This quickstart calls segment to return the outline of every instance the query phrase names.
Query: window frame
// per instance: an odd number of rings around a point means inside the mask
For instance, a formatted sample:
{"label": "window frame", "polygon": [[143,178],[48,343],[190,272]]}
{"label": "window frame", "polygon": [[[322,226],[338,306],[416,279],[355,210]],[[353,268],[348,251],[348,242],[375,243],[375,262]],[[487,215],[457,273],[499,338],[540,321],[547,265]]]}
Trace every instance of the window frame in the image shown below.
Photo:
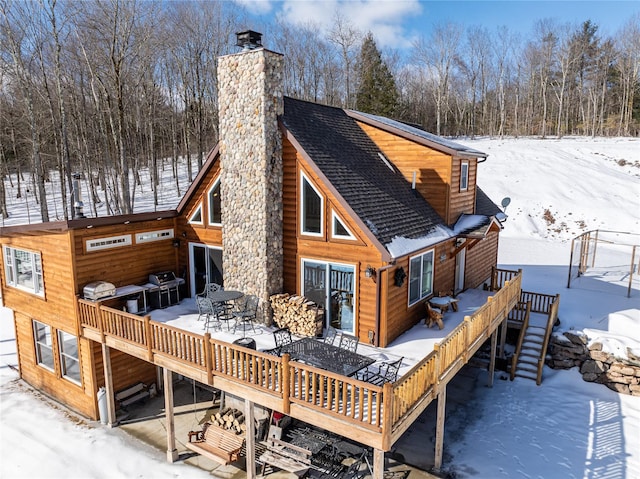
{"label": "window frame", "polygon": [[220,209],[219,213],[220,217],[220,221],[218,222],[214,221],[213,214],[214,210],[212,207],[212,200],[211,195],[214,190],[218,187],[218,193],[219,199],[221,194],[221,182],[219,176],[214,182],[207,192],[207,199],[208,213],[207,217],[209,225],[216,226],[222,226],[221,198],[220,201]]}
{"label": "window frame", "polygon": [[[302,235],[317,237],[324,237],[324,225],[325,221],[324,206],[324,198],[313,183],[302,170],[300,173],[300,231]],[[308,183],[312,190],[313,190],[320,200],[320,205],[319,232],[311,231],[307,231],[305,225],[306,212],[305,195],[305,182]]]}
{"label": "window frame", "polygon": [[[36,358],[36,364],[51,372],[55,372],[55,362],[53,348],[53,329],[51,326],[34,319],[32,321],[32,326],[34,337],[34,347]],[[45,341],[48,336],[50,343],[50,344],[41,341],[38,328],[38,325],[43,326],[45,333]],[[51,365],[47,364],[42,354],[42,350],[43,348],[49,351],[50,361],[51,359]],[[48,330],[48,335],[46,333]]]}
{"label": "window frame", "polygon": [[[26,292],[42,297],[44,297],[44,277],[41,254],[36,252],[4,245],[3,250],[5,269],[5,274],[7,285]],[[30,265],[31,276],[30,285],[21,283],[19,277],[20,269],[17,261],[24,261],[18,257],[17,252],[27,255]]]}
{"label": "window frame", "polygon": [[[199,203],[197,207],[195,208],[193,213],[189,216],[188,223],[191,224],[200,225],[204,225],[203,204]],[[202,218],[198,221],[193,219],[199,213],[200,214],[200,218]]]}
{"label": "window frame", "polygon": [[[348,240],[356,240],[356,238],[351,231],[346,225],[345,223],[335,211],[336,210],[332,210],[331,221],[331,236],[333,239]],[[340,223],[341,226],[347,231],[348,235],[342,235],[336,232],[336,222]]]}
{"label": "window frame", "polygon": [[[435,252],[434,248],[420,254],[409,257],[408,293],[408,302],[409,306],[415,305],[427,297],[433,295],[433,286],[435,262],[434,263]],[[412,283],[418,280],[418,297],[412,297]],[[430,255],[431,271],[424,272],[425,258]],[[413,261],[418,259],[420,260],[420,267],[418,271],[414,271]],[[429,283],[427,291],[423,282],[427,276]]]}
{"label": "window frame", "polygon": [[[61,370],[61,374],[64,379],[68,380],[77,385],[81,385],[82,377],[79,355],[79,346],[78,337],[65,331],[59,329],[57,332],[58,334],[58,353]],[[75,356],[64,350],[65,340],[65,335],[71,338],[75,339],[75,343],[76,347],[75,352]],[[76,362],[77,367],[77,379],[68,373],[69,370],[68,361]]]}
{"label": "window frame", "polygon": [[467,191],[469,187],[469,161],[462,161],[460,165],[460,191]]}

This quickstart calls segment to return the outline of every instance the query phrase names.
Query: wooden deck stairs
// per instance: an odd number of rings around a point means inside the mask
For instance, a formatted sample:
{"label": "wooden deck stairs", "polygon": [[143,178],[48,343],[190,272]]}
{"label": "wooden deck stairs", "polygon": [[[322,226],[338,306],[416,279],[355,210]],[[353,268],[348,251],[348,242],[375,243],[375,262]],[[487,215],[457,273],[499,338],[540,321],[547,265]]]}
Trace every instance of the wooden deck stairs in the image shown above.
{"label": "wooden deck stairs", "polygon": [[[513,312],[513,320],[521,321],[520,332],[510,368],[510,379],[513,380],[516,376],[534,380],[539,386],[542,381],[542,374],[547,352],[548,345],[554,325],[556,321],[559,302],[559,295],[553,296],[542,295],[535,293],[522,292],[521,300]],[[531,312],[538,313],[546,313],[546,325],[531,324]],[[543,296],[542,301],[535,296]]]}

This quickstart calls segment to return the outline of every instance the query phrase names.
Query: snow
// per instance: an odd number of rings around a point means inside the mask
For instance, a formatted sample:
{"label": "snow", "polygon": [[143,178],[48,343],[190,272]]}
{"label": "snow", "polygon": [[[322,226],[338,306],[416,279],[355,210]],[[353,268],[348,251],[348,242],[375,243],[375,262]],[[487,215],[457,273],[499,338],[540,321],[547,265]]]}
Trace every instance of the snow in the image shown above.
{"label": "snow", "polygon": [[[591,342],[599,341],[606,350],[622,352],[628,347],[638,354],[640,334],[640,286],[634,281],[631,298],[626,297],[627,277],[609,274],[579,278],[566,289],[571,237],[586,230],[601,229],[640,232],[640,139],[571,138],[542,140],[528,139],[486,139],[457,141],[489,154],[488,160],[478,166],[479,185],[498,204],[505,195],[512,199],[500,241],[498,263],[506,269],[523,269],[524,290],[561,295],[560,308],[561,331],[584,332]],[[640,477],[640,398],[618,394],[601,385],[584,382],[577,370],[551,370],[545,366],[542,386],[518,377],[512,383],[497,373],[492,389],[479,383],[457,398],[456,406],[447,408],[444,469],[457,478],[596,478],[619,479]],[[183,464],[167,464],[165,454],[127,435],[121,428],[110,429],[77,416],[19,381],[14,368],[17,364],[11,311],[0,309],[0,478],[66,477],[103,478],[211,477],[209,473]],[[410,430],[410,445],[401,451],[409,463],[426,469],[431,466],[433,430],[420,418]],[[388,348],[388,354],[418,357],[425,348],[424,328],[413,328]],[[174,192],[173,199],[157,209],[174,208],[178,200]],[[544,218],[547,208],[555,223]],[[453,390],[448,393],[448,400],[456,400]]]}
{"label": "snow", "polygon": [[409,238],[397,236],[393,238],[391,242],[385,245],[392,258],[397,258],[418,250],[423,249],[429,246],[436,244],[453,236],[453,232],[448,228],[439,225],[427,234],[418,238]]}

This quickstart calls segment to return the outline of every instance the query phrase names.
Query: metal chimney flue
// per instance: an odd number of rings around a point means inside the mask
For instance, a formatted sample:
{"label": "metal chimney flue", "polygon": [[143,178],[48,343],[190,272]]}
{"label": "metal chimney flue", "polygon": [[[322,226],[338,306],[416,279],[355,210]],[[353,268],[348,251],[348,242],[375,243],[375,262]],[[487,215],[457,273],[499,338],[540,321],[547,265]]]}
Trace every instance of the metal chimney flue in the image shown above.
{"label": "metal chimney flue", "polygon": [[262,34],[251,30],[247,30],[242,32],[237,32],[236,35],[237,39],[236,46],[240,47],[244,50],[252,50],[263,46],[261,40]]}
{"label": "metal chimney flue", "polygon": [[75,173],[72,175],[73,179],[73,184],[74,206],[74,218],[85,218],[83,211],[83,207],[81,187],[81,173]]}

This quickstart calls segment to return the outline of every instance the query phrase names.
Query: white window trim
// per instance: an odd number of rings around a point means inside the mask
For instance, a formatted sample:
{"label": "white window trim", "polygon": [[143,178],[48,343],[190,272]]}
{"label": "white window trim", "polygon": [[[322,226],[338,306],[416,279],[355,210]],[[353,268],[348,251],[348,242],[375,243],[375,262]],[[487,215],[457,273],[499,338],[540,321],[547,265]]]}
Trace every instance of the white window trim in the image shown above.
{"label": "white window trim", "polygon": [[[18,248],[8,246],[4,246],[3,250],[5,267],[5,276],[7,281],[7,285],[38,296],[44,297],[44,276],[41,255],[35,252]],[[18,275],[15,251],[20,251],[29,255],[31,263],[31,279],[32,287],[28,287],[21,284],[18,280]],[[40,269],[38,271],[36,258],[39,258]]]}
{"label": "white window trim", "polygon": [[132,236],[129,234],[125,235],[122,235],[107,237],[87,239],[85,243],[85,248],[87,252],[97,251],[102,250],[128,246],[132,245]]}
{"label": "white window trim", "polygon": [[[415,305],[421,301],[425,298],[433,294],[433,282],[435,274],[435,251],[436,250],[432,249],[418,255],[411,256],[409,259],[409,271],[407,280],[408,290],[407,292],[408,296],[408,302],[409,306]],[[419,297],[415,301],[411,302],[411,261],[417,257],[421,258],[420,265],[420,280]],[[422,278],[423,257],[430,254],[431,256],[432,271],[431,278],[431,282],[430,289],[428,293],[424,295],[422,293]]]}
{"label": "white window trim", "polygon": [[[332,210],[331,221],[331,234],[332,238],[346,240],[356,240],[356,238],[351,231],[337,214],[334,210]],[[342,235],[337,233],[335,227],[336,221],[338,221],[346,231],[347,231],[348,235]]]}
{"label": "white window trim", "polygon": [[140,233],[136,233],[136,243],[145,243],[170,239],[174,238],[174,229],[165,229],[163,230],[159,230]]}
{"label": "white window trim", "polygon": [[[81,381],[82,373],[80,366],[79,355],[79,347],[78,340],[77,336],[66,332],[62,330],[58,330],[58,350],[62,377],[77,385],[81,385]],[[64,340],[64,334],[75,338],[76,342],[76,350],[78,354],[77,357],[67,353],[63,350]],[[66,365],[69,360],[77,362],[78,368],[78,372],[80,376],[80,379],[76,379],[66,374]]]}
{"label": "white window trim", "polygon": [[[55,372],[55,364],[53,350],[53,330],[51,326],[36,320],[32,320],[32,325],[34,337],[34,344],[36,356],[36,364],[40,366],[49,371]],[[37,329],[36,325],[39,324],[49,329],[49,336],[51,339],[52,344],[50,345],[45,344],[38,341]],[[48,365],[44,363],[41,356],[39,352],[40,350],[38,346],[42,348],[47,348],[51,353],[51,359],[53,363],[53,367]]]}
{"label": "white window trim", "polygon": [[463,161],[462,163],[461,161],[460,174],[460,191],[466,191],[468,190],[469,182],[469,162],[467,161]]}
{"label": "white window trim", "polygon": [[[300,226],[301,234],[309,236],[320,237],[324,237],[324,224],[325,220],[324,216],[324,197],[318,190],[312,181],[307,177],[305,173],[301,171],[300,180],[300,200],[301,204],[300,213]],[[309,184],[320,199],[320,233],[305,231],[304,226],[305,209],[304,198],[304,184],[305,180]]]}
{"label": "white window trim", "polygon": [[204,220],[198,221],[193,220],[193,219],[200,211],[201,218],[205,217],[202,213],[202,203],[200,203],[189,218],[188,223],[191,224],[202,225],[204,224]]}
{"label": "white window trim", "polygon": [[218,178],[209,189],[207,192],[207,196],[208,214],[208,222],[210,225],[217,226],[222,226],[222,222],[214,222],[212,216],[212,211],[210,197],[211,192],[220,184],[220,178]]}

